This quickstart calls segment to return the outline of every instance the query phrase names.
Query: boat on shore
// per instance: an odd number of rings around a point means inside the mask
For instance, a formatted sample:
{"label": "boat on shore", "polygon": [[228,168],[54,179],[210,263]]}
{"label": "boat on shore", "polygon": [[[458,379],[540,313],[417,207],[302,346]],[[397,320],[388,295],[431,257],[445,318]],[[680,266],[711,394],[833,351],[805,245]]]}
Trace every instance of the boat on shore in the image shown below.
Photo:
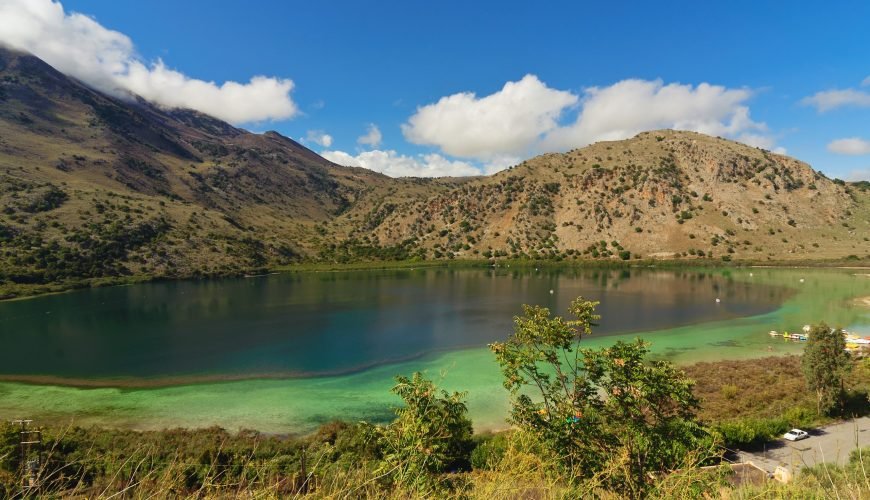
{"label": "boat on shore", "polygon": [[772,330],[769,333],[770,336],[775,337],[781,337],[787,340],[793,340],[804,341],[808,340],[808,335],[803,334],[791,333],[785,331],[781,333]]}
{"label": "boat on shore", "polygon": [[[846,344],[847,350],[870,348],[870,336],[861,337],[852,333],[843,330],[844,340]],[[811,329],[810,325],[805,325],[802,329],[804,333],[790,333],[787,331],[780,333],[775,330],[771,330],[768,334],[772,337],[780,337],[786,340],[806,341],[808,340]]]}

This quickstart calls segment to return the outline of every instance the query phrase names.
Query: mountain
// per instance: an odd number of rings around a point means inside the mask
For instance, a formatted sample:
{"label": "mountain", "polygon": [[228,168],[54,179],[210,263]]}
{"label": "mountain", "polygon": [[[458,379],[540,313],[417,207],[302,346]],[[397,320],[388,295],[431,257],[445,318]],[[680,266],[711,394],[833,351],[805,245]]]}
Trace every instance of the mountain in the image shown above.
{"label": "mountain", "polygon": [[839,258],[868,254],[868,187],[829,180],[803,162],[737,143],[693,133],[669,131],[647,132],[625,141],[603,142],[563,154],[546,154],[489,177],[453,179],[395,179],[364,169],[339,166],[277,132],[254,134],[195,111],[161,108],[134,96],[121,99],[100,93],[60,73],[36,57],[0,48],[0,296],[82,285],[102,280],[230,274],[305,261],[348,262],[367,260],[509,257],[569,259],[671,258],[798,259]]}
{"label": "mountain", "polygon": [[545,154],[490,177],[477,179],[450,191],[397,206],[374,231],[380,242],[393,243],[413,236],[434,254],[467,257],[472,255],[547,258],[706,258],[768,261],[844,258],[853,255],[863,257],[870,253],[867,185],[831,180],[799,160],[731,141],[691,132],[662,130],[645,132],[626,140],[602,142],[561,154]]}
{"label": "mountain", "polygon": [[36,57],[0,48],[0,246],[0,283],[37,284],[123,276],[182,276],[221,274],[291,262],[316,254],[323,244],[321,227],[352,207],[364,211],[371,210],[369,200],[404,202],[465,182],[447,180],[398,180],[361,168],[348,168],[333,164],[298,143],[275,132],[253,134],[192,110],[165,110],[133,96],[125,100],[104,95],[60,73]]}

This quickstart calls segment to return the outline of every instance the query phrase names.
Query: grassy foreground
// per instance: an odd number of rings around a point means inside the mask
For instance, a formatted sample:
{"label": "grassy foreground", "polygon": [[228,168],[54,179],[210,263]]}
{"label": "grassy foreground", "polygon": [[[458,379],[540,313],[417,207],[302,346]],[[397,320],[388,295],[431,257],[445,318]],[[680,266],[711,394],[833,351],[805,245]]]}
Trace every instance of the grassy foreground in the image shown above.
{"label": "grassy foreground", "polygon": [[[43,429],[41,465],[34,473],[42,487],[37,494],[48,497],[106,498],[116,496],[131,498],[162,497],[217,497],[406,498],[418,495],[391,483],[383,462],[386,451],[377,441],[377,427],[363,422],[335,422],[323,425],[315,434],[302,438],[268,435],[244,430],[233,432],[218,428],[194,430],[178,429],[144,432],[98,428],[56,427]],[[796,425],[813,426],[831,421],[817,414],[813,397],[805,388],[798,356],[758,360],[709,362],[686,366],[685,371],[696,383],[693,390],[701,402],[700,418],[709,429],[722,433],[727,447],[749,448]],[[465,451],[465,462],[437,478],[444,487],[437,495],[459,498],[568,498],[589,497],[618,498],[605,487],[605,478],[571,484],[562,477],[556,462],[532,435],[517,430],[493,434],[475,434],[472,447]],[[714,450],[708,456],[698,456],[678,471],[658,479],[649,496],[656,498],[739,498],[830,497],[861,498],[870,495],[870,449],[855,455],[847,466],[826,465],[804,470],[792,484],[733,485],[726,467],[698,467],[702,463],[717,463],[720,453]],[[20,496],[18,428],[6,422],[0,424],[0,498]],[[857,361],[847,380],[847,388],[857,401],[862,397],[865,404],[851,409],[852,414],[868,411],[866,400],[870,385],[870,360]],[[753,430],[749,435],[727,431],[739,426]]]}

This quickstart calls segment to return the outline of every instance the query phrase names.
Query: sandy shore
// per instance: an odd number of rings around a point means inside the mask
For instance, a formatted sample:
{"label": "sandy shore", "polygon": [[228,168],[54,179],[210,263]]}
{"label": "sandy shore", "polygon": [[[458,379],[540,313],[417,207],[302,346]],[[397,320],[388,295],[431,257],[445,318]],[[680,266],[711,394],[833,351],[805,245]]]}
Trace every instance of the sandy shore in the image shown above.
{"label": "sandy shore", "polygon": [[866,307],[870,307],[870,296],[866,297],[856,298],[854,301],[855,304]]}

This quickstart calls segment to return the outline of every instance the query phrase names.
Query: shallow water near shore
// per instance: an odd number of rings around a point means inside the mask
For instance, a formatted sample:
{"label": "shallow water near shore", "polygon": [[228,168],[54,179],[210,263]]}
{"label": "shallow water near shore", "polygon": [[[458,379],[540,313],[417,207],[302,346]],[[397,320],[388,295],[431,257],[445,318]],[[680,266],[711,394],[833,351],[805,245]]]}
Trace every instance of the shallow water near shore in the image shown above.
{"label": "shallow water near shore", "polygon": [[[870,336],[870,309],[858,306],[853,299],[870,295],[870,278],[846,269],[762,269],[674,270],[530,270],[440,269],[289,274],[248,279],[148,284],[85,291],[0,305],[0,376],[29,382],[0,381],[0,417],[149,429],[171,426],[245,428],[283,434],[304,433],[331,419],[386,421],[398,400],[388,392],[394,375],[423,370],[447,389],[468,391],[469,411],[478,431],[503,427],[508,405],[498,369],[486,343],[507,338],[522,303],[543,304],[562,315],[577,294],[600,301],[601,325],[583,345],[598,346],[639,336],[649,341],[655,356],[679,363],[759,357],[800,352],[801,345],[767,336],[769,330],[797,330],[804,324],[823,320]],[[95,389],[69,385],[109,385]]]}

